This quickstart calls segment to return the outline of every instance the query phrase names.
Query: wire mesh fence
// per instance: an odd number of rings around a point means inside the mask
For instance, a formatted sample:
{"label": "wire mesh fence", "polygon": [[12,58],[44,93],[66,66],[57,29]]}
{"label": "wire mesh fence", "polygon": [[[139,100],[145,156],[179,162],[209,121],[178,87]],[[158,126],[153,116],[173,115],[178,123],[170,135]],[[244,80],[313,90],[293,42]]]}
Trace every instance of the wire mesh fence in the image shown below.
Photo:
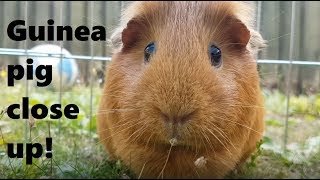
{"label": "wire mesh fence", "polygon": [[[0,64],[0,70],[5,71],[6,65],[17,64],[19,58],[25,60],[31,57],[50,57],[61,63],[57,70],[61,74],[52,78],[60,78],[56,90],[40,89],[32,85],[31,81],[24,78],[19,89],[23,94],[16,92],[13,88],[3,87],[4,91],[12,92],[12,98],[5,102],[7,104],[20,102],[22,96],[35,98],[46,91],[51,91],[50,103],[58,103],[64,105],[68,103],[79,104],[82,118],[82,127],[88,129],[90,138],[96,137],[95,120],[99,100],[104,80],[106,67],[111,60],[111,51],[106,42],[98,42],[90,40],[85,42],[73,41],[61,41],[45,42],[61,46],[61,53],[42,53],[31,50],[37,43],[26,40],[22,42],[11,42],[5,38],[5,28],[10,21],[21,18],[25,20],[25,26],[47,24],[46,21],[51,18],[56,20],[56,24],[64,24],[75,26],[85,23],[88,28],[97,25],[105,25],[108,30],[107,35],[116,26],[122,9],[130,2],[62,2],[1,2],[0,12],[6,12],[16,8],[16,13],[11,16],[2,16],[3,20],[1,24],[2,34],[0,53],[1,57]],[[306,102],[306,106],[300,108],[309,108],[308,102],[315,106],[313,112],[300,112],[292,107],[297,98],[293,95],[297,88],[309,98],[319,93],[320,81],[320,54],[309,57],[306,49],[303,56],[297,56],[295,50],[301,48],[303,43],[305,49],[307,44],[302,38],[308,38],[296,27],[301,25],[306,17],[310,17],[306,11],[306,7],[315,6],[319,8],[319,4],[315,4],[299,2],[281,2],[278,10],[272,10],[278,2],[257,2],[257,22],[256,26],[269,41],[269,48],[259,54],[257,62],[260,66],[261,86],[269,91],[282,88],[285,96],[277,97],[283,100],[281,107],[268,111],[278,111],[277,115],[270,113],[266,118],[266,123],[275,125],[267,129],[266,135],[274,138],[277,150],[284,152],[289,145],[297,141],[304,142],[311,137],[320,136],[316,129],[320,127],[318,122],[320,116],[316,98]],[[55,135],[60,140],[66,139],[59,131],[72,124],[64,117],[55,122],[51,120],[46,121],[47,127],[39,134],[32,135],[30,121],[26,121],[24,127],[24,141],[28,142],[43,135],[43,137]],[[79,66],[79,75],[73,86],[78,89],[64,90],[62,70],[64,63],[61,62],[65,59],[75,59]],[[294,115],[301,113],[305,119],[313,119],[314,124],[304,124],[297,128],[297,122],[292,120]],[[289,31],[282,31],[278,29],[276,34],[272,29],[280,25],[279,19],[283,22],[290,23],[284,29]],[[319,52],[319,34],[313,34],[316,42],[309,43],[317,43],[314,52]],[[72,55],[62,54],[64,48],[70,51]],[[309,131],[299,138],[299,133],[305,130]],[[297,33],[300,33],[300,42],[297,42]],[[265,102],[271,104],[277,102],[269,100]],[[52,126],[56,126],[57,132],[53,132]],[[269,28],[265,28],[272,23],[276,24]],[[278,11],[276,15],[270,16],[274,11]],[[278,54],[277,58],[273,58],[274,52]],[[307,71],[308,76],[300,77]],[[2,138],[10,134],[2,133]],[[3,76],[1,82],[6,82]],[[38,100],[39,103],[47,99]],[[313,126],[313,130],[306,126]],[[273,46],[276,40],[279,43]],[[269,38],[271,33],[273,37]]]}

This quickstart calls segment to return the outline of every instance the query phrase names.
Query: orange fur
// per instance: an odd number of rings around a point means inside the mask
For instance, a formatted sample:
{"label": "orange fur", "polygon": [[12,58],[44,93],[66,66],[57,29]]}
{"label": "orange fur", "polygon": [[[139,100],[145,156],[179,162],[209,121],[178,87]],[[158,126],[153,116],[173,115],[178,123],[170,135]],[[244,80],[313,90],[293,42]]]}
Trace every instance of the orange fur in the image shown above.
{"label": "orange fur", "polygon": [[[264,104],[259,85],[259,76],[257,70],[257,65],[253,55],[258,48],[264,46],[264,41],[258,32],[254,31],[253,25],[252,8],[249,4],[237,2],[135,2],[123,12],[121,23],[112,36],[112,43],[114,47],[114,54],[106,75],[106,81],[100,106],[97,131],[111,158],[120,159],[136,173],[137,177],[150,178],[221,178],[238,165],[243,163],[256,148],[256,143],[261,139],[264,128]],[[222,53],[223,64],[221,68],[217,69],[211,66],[208,54],[208,46],[212,43],[219,47]],[[149,64],[143,64],[144,49],[149,42],[156,42],[156,52],[152,56]],[[202,155],[206,160],[205,167],[197,167],[194,163]],[[169,140],[174,136],[178,137],[178,145],[171,146]],[[173,121],[182,123],[182,119],[187,122],[173,125]]]}

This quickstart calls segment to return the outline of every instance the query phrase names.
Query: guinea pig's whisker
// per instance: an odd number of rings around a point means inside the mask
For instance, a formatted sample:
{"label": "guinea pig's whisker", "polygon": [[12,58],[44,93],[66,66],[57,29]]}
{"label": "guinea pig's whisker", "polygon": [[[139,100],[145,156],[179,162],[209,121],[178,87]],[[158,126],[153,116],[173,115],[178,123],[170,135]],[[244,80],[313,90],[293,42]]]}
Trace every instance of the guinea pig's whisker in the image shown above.
{"label": "guinea pig's whisker", "polygon": [[226,147],[226,150],[230,153],[229,156],[231,157],[232,152],[231,154],[231,152],[219,138],[209,129],[206,127],[205,127],[218,141],[222,144],[225,149]]}
{"label": "guinea pig's whisker", "polygon": [[206,144],[204,139],[198,131],[196,134],[196,138],[197,137],[196,139],[198,139],[199,142],[197,142],[198,146],[198,150],[199,149],[197,153],[195,154],[199,155],[199,153],[203,152],[202,149],[201,144],[203,144],[203,148],[204,146],[205,150],[208,150],[208,145]]}
{"label": "guinea pig's whisker", "polygon": [[236,150],[237,149],[231,141],[227,136],[218,126],[213,123],[209,122],[208,126],[209,125],[210,126],[211,125],[215,127],[215,128],[212,129],[216,131],[220,134],[220,135],[230,143],[231,146],[232,144],[232,147]]}
{"label": "guinea pig's whisker", "polygon": [[202,127],[201,132],[205,138],[209,145],[211,149],[209,149],[215,151],[213,144],[208,136],[205,132],[203,128]]}
{"label": "guinea pig's whisker", "polygon": [[220,47],[220,48],[231,45],[247,45],[243,43],[224,43],[226,44],[222,44]]}
{"label": "guinea pig's whisker", "polygon": [[100,96],[104,96],[105,98],[105,96],[119,98],[123,98],[123,96],[119,95],[113,95],[109,93],[101,93]]}
{"label": "guinea pig's whisker", "polygon": [[265,109],[265,107],[261,106],[254,106],[244,105],[238,104],[240,105],[234,104],[229,104],[229,106],[234,107],[240,107],[253,108],[258,108]]}
{"label": "guinea pig's whisker", "polygon": [[[196,173],[199,179],[200,178],[201,178],[196,168],[194,167],[196,166],[191,166],[192,168]],[[190,166],[190,165],[189,164],[189,166]]]}
{"label": "guinea pig's whisker", "polygon": [[[109,131],[110,129],[114,129],[112,128],[108,128],[100,131],[97,132],[99,133],[107,131]],[[121,126],[123,126],[122,124]],[[132,126],[134,126],[133,124]]]}
{"label": "guinea pig's whisker", "polygon": [[185,161],[188,166],[195,171],[198,177],[200,178],[199,174],[192,164],[191,162],[190,164],[190,160],[186,154],[182,154]]}
{"label": "guinea pig's whisker", "polygon": [[[183,136],[187,136],[184,134],[188,134],[187,135],[191,134],[188,126],[186,126],[185,131],[183,134]],[[186,142],[188,144],[190,144],[190,139],[187,139]],[[190,146],[187,146],[187,152],[190,148]]]}
{"label": "guinea pig's whisker", "polygon": [[145,147],[146,149],[152,137],[155,133],[153,132],[148,139],[146,144]]}
{"label": "guinea pig's whisker", "polygon": [[[213,148],[213,147],[208,138],[205,134],[204,134],[202,129],[200,129],[200,131],[201,135],[205,138],[201,138],[200,139],[202,142],[205,148],[206,152],[210,152],[207,147],[207,142],[212,150]],[[204,139],[206,140],[206,142],[203,140]],[[197,157],[196,155],[195,157]]]}
{"label": "guinea pig's whisker", "polygon": [[104,111],[106,112],[100,112],[94,114],[96,115],[105,115],[115,113],[119,111]]}
{"label": "guinea pig's whisker", "polygon": [[128,126],[128,127],[121,130],[105,138],[101,140],[96,144],[98,144],[114,136],[115,135],[116,135],[122,132],[135,126],[138,124],[139,124],[141,123],[138,123],[134,124],[130,126]]}
{"label": "guinea pig's whisker", "polygon": [[161,178],[163,179],[164,171],[169,159],[170,153],[171,155],[171,150],[173,146],[174,145],[171,145],[169,151],[164,165],[160,173],[157,178],[159,178],[161,174]]}
{"label": "guinea pig's whisker", "polygon": [[231,122],[239,125],[253,131],[254,132],[260,134],[258,135],[263,135],[263,134],[247,126],[237,122],[231,120],[223,119],[222,120]]}
{"label": "guinea pig's whisker", "polygon": [[[105,96],[110,97],[119,98],[123,98],[124,96],[129,94],[134,95],[134,93],[130,93],[130,92],[123,93],[122,91],[113,91],[114,94],[107,93],[105,92],[100,94],[100,96],[104,96],[105,98]],[[118,95],[113,95],[117,92],[118,92]]]}
{"label": "guinea pig's whisker", "polygon": [[[113,126],[108,129],[113,129],[118,127],[125,126],[125,125],[133,122],[129,121],[125,121],[127,122],[119,121],[113,125],[111,125]],[[106,114],[111,112],[106,112],[108,113],[97,113],[97,115],[102,114]],[[101,131],[97,131],[100,132],[104,132],[105,130]]]}
{"label": "guinea pig's whisker", "polygon": [[[195,148],[196,156],[197,156],[199,152],[198,153],[199,148],[198,150],[198,144],[196,136],[197,137],[196,135],[192,136],[194,137],[195,144]],[[194,129],[190,129],[192,130],[192,134],[196,134],[195,130]]]}
{"label": "guinea pig's whisker", "polygon": [[143,172],[145,166],[147,162],[147,160],[142,167],[142,168],[139,174],[138,179],[140,179]]}
{"label": "guinea pig's whisker", "polygon": [[119,121],[113,125],[111,125],[113,126],[108,129],[114,129],[115,128],[124,126],[133,122],[129,121],[120,121],[122,120]]}
{"label": "guinea pig's whisker", "polygon": [[185,161],[188,166],[195,171],[199,178],[200,178],[199,174],[192,164],[191,162],[190,164],[190,159],[186,157],[189,157],[185,154],[182,154]]}
{"label": "guinea pig's whisker", "polygon": [[196,146],[196,155],[198,156],[201,151],[202,153],[201,149],[201,147],[202,149],[201,144],[203,144],[205,149],[207,149],[206,142],[205,144],[203,138],[201,138],[201,135],[197,132],[194,130],[193,130],[195,135],[193,136],[195,136]]}
{"label": "guinea pig's whisker", "polygon": [[280,75],[280,73],[278,72],[267,72],[265,73],[259,73],[260,77],[262,74],[263,76],[270,75]]}
{"label": "guinea pig's whisker", "polygon": [[[129,124],[133,123],[130,121],[128,121],[122,124],[117,124],[113,125],[110,129],[113,129],[125,126],[128,124]],[[139,123],[140,125],[140,122]],[[142,122],[141,121],[141,123],[142,123]]]}
{"label": "guinea pig's whisker", "polygon": [[[142,134],[143,135],[145,131],[146,130],[150,128],[151,127],[147,126],[146,127],[146,128],[137,135],[137,137],[132,141],[134,142],[140,138]],[[148,140],[147,143],[148,144],[148,141],[150,141],[151,137],[151,135]],[[152,134],[154,134],[153,132]],[[151,122],[151,124],[152,124],[152,123]],[[147,146],[147,145],[146,145],[146,146]]]}
{"label": "guinea pig's whisker", "polygon": [[[140,137],[144,132],[143,132],[139,133],[139,135],[137,137],[138,140]],[[146,147],[151,139],[151,134],[147,142]],[[150,127],[146,128],[149,129],[149,128]],[[155,132],[151,133],[154,134],[154,133]],[[151,122],[150,124],[152,124]]]}
{"label": "guinea pig's whisker", "polygon": [[[140,132],[140,133],[135,136],[130,143],[135,143],[135,141],[137,141],[144,132],[148,129],[149,129],[149,125],[148,127],[149,124],[154,124],[152,122],[150,123],[151,122],[147,122],[137,131]],[[149,139],[148,142],[150,139],[149,137]],[[130,139],[129,137],[128,139]]]}
{"label": "guinea pig's whisker", "polygon": [[221,104],[229,106],[230,106],[234,107],[232,106],[239,107],[247,107],[258,108],[265,109],[265,107],[264,106],[252,105],[243,104],[237,103],[238,104],[230,103],[226,103],[228,102],[224,103],[219,103]]}
{"label": "guinea pig's whisker", "polygon": [[271,40],[265,40],[269,43],[273,41],[277,40],[286,36],[288,36],[292,33],[288,33],[283,35],[282,35],[278,37],[270,39]]}
{"label": "guinea pig's whisker", "polygon": [[[129,141],[132,136],[137,133],[141,131],[146,129],[148,126],[148,122],[145,122],[142,126],[131,134],[127,139],[127,141]],[[130,144],[134,142],[134,141],[130,142],[127,143]],[[134,140],[136,138],[132,139]]]}
{"label": "guinea pig's whisker", "polygon": [[126,121],[128,122],[123,123],[123,121],[120,121],[118,122],[111,127],[107,129],[99,131],[96,132],[100,132],[98,133],[106,131],[112,129],[113,129],[117,127],[121,127],[126,125],[127,124],[133,123],[130,121]]}

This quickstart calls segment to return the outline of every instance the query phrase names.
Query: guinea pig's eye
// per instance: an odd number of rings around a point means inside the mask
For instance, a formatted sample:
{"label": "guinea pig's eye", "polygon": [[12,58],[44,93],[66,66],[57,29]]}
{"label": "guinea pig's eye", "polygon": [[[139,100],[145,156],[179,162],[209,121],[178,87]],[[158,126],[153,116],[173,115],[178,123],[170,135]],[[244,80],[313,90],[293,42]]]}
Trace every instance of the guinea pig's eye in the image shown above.
{"label": "guinea pig's eye", "polygon": [[152,41],[151,43],[149,43],[146,47],[144,51],[144,62],[147,63],[149,62],[150,57],[155,51],[155,45]]}
{"label": "guinea pig's eye", "polygon": [[211,61],[212,66],[216,66],[214,67],[218,68],[220,67],[222,63],[221,54],[221,50],[217,47],[215,45],[211,45],[209,48],[209,53]]}

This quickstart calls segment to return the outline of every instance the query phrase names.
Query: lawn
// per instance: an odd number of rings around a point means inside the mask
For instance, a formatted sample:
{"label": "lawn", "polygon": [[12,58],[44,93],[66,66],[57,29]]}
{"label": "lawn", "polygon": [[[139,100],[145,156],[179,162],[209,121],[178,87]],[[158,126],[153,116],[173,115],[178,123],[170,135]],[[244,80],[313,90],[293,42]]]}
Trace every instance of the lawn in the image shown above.
{"label": "lawn", "polygon": [[[48,107],[55,103],[61,103],[63,108],[66,104],[74,103],[79,107],[80,111],[78,118],[74,120],[63,118],[59,120],[52,120],[48,119],[36,120],[31,118],[27,121],[10,119],[5,112],[0,115],[0,178],[136,178],[134,174],[130,172],[129,168],[122,165],[121,161],[110,162],[97,137],[95,126],[97,106],[101,91],[99,87],[90,88],[76,85],[72,89],[61,94],[57,91],[47,89],[31,88],[28,93],[30,105],[42,103]],[[286,96],[278,91],[263,90],[267,112],[265,120],[267,125],[265,136],[258,152],[249,159],[246,165],[241,171],[229,173],[228,178],[320,178],[320,94],[309,96],[292,96],[290,102],[288,127],[287,152],[283,153],[284,132],[285,126]],[[44,154],[41,158],[33,159],[33,165],[26,165],[25,158],[17,159],[12,159],[7,156],[7,143],[38,143],[45,144],[45,138],[49,136],[49,128],[53,143],[53,158],[46,158]],[[8,87],[1,83],[0,88],[1,105],[0,110],[14,103],[20,103],[21,99],[26,96],[26,89],[24,84],[19,84],[14,87]]]}

